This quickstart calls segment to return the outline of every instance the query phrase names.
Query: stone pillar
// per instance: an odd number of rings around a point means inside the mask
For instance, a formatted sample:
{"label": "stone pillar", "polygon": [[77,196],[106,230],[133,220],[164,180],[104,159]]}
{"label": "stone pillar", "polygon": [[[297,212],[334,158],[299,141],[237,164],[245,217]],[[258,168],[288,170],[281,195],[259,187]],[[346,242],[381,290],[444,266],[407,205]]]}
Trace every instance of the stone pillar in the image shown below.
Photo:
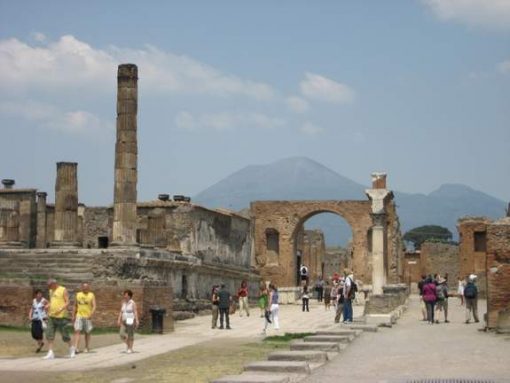
{"label": "stone pillar", "polygon": [[137,83],[138,79],[136,64],[123,64],[118,66],[117,120],[117,135],[115,151],[115,174],[114,197],[114,212],[112,240],[112,246],[131,246],[136,245],[137,221]]}
{"label": "stone pillar", "polygon": [[47,232],[46,215],[47,217],[46,210],[46,204],[47,192],[38,192],[37,195],[38,198],[37,203],[37,227],[36,248],[47,248]]}
{"label": "stone pillar", "polygon": [[77,163],[63,162],[57,163],[57,176],[55,189],[54,240],[51,247],[78,247],[77,234],[78,187],[77,184]]}
{"label": "stone pillar", "polygon": [[372,217],[373,221],[372,234],[372,293],[376,295],[383,294],[383,287],[386,282],[386,272],[384,264],[385,252],[386,215],[385,204],[387,198],[392,198],[392,192],[386,189],[386,173],[372,173],[372,189],[367,189],[365,192],[372,202]]}

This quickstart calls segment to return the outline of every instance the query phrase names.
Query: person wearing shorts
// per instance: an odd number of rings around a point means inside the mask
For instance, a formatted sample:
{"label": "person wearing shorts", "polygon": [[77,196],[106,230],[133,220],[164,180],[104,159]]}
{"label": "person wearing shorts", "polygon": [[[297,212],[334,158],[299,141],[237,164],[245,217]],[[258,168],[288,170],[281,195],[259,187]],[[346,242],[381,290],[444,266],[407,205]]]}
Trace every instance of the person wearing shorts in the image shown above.
{"label": "person wearing shorts", "polygon": [[35,298],[33,299],[31,308],[28,316],[31,323],[31,330],[32,338],[37,342],[37,346],[36,353],[40,352],[44,345],[43,338],[43,330],[46,325],[47,315],[45,307],[49,306],[48,305],[48,301],[44,298],[40,289],[35,290]]}
{"label": "person wearing shorts", "polygon": [[69,321],[68,316],[69,296],[67,290],[64,286],[60,286],[55,279],[49,279],[48,284],[50,301],[47,307],[48,317],[46,336],[48,343],[48,354],[42,359],[54,359],[55,357],[53,350],[54,339],[56,330],[60,332],[62,337],[62,340],[69,345],[69,355],[72,355],[71,339],[68,327]]}
{"label": "person wearing shorts", "polygon": [[137,308],[136,304],[132,298],[133,294],[131,290],[125,290],[123,294],[123,299],[117,322],[120,329],[120,336],[123,341],[125,341],[127,348],[127,353],[133,353],[134,334],[134,330],[138,327],[139,323]]}
{"label": "person wearing shorts", "polygon": [[90,285],[87,283],[82,283],[81,290],[76,295],[72,321],[74,324],[74,334],[73,345],[71,351],[71,357],[73,358],[78,351],[81,331],[85,333],[85,353],[89,352],[90,348],[90,338],[93,327],[91,319],[96,309],[96,302],[94,293],[90,291]]}

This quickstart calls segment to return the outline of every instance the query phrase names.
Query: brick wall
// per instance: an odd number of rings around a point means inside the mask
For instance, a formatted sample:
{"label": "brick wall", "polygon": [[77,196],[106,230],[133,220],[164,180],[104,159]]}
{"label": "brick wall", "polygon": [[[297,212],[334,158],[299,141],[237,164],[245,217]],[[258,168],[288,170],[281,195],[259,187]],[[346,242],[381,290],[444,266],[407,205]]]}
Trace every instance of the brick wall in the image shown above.
{"label": "brick wall", "polygon": [[459,274],[459,247],[456,245],[442,243],[426,242],[421,245],[421,273],[426,274],[434,274],[438,273],[444,277],[448,273],[449,288],[452,293],[456,291]]}
{"label": "brick wall", "polygon": [[418,283],[421,279],[422,270],[421,261],[421,255],[419,251],[414,252],[409,252],[405,254],[403,265],[403,283],[410,284]]}
{"label": "brick wall", "polygon": [[505,218],[487,226],[487,312],[488,328],[501,328],[506,330],[510,330],[510,324],[508,320],[508,313],[510,309],[510,218]]}

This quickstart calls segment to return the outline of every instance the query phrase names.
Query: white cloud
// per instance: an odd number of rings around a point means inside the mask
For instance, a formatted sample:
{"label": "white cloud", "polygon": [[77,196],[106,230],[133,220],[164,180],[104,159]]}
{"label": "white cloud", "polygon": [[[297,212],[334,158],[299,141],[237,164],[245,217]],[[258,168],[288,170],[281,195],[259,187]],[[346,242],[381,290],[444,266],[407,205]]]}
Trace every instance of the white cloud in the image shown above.
{"label": "white cloud", "polygon": [[434,13],[442,20],[450,20],[473,25],[478,25],[493,28],[510,28],[510,1],[506,0],[422,0],[424,4],[431,8]]}
{"label": "white cloud", "polygon": [[114,131],[114,125],[112,122],[103,120],[89,112],[80,110],[74,111],[63,111],[56,107],[49,104],[31,101],[24,102],[6,102],[0,103],[0,114],[12,116],[34,123],[37,127],[58,131],[63,133],[94,136],[99,133],[110,133]]}
{"label": "white cloud", "polygon": [[309,73],[305,73],[305,79],[300,84],[301,91],[304,96],[310,99],[328,102],[332,103],[341,104],[352,102],[354,99],[354,91],[346,85],[317,74]]}
{"label": "white cloud", "polygon": [[317,135],[323,132],[325,130],[324,129],[313,124],[309,122],[305,122],[300,128],[299,130],[301,133],[313,136]]}
{"label": "white cloud", "polygon": [[298,113],[304,113],[308,111],[309,109],[309,103],[304,99],[300,97],[294,96],[289,96],[285,101],[288,108],[292,111]]}
{"label": "white cloud", "polygon": [[[113,89],[117,64],[124,62],[133,62],[138,65],[140,81],[146,89],[179,94],[202,94],[216,96],[242,96],[258,100],[270,100],[277,94],[270,85],[240,78],[230,74],[226,74],[212,67],[186,56],[166,52],[150,45],[138,50],[120,48],[112,46],[104,50],[95,48],[67,34],[55,42],[48,42],[43,45],[32,46],[15,38],[0,40],[0,85],[34,89],[42,88],[46,91],[54,87],[62,86],[68,88],[79,86],[91,86],[97,91]],[[36,34],[38,41],[44,41],[44,35]]]}
{"label": "white cloud", "polygon": [[45,42],[46,40],[46,36],[42,33],[39,32],[35,32],[31,35],[34,40],[38,42]]}
{"label": "white cloud", "polygon": [[498,64],[498,71],[503,74],[510,74],[510,59],[508,60],[507,60]]}
{"label": "white cloud", "polygon": [[278,118],[268,116],[263,114],[250,112],[225,112],[197,115],[196,116],[187,111],[181,111],[176,117],[174,121],[178,129],[188,130],[211,129],[218,131],[231,131],[243,129],[274,129],[282,127],[286,125],[285,120]]}

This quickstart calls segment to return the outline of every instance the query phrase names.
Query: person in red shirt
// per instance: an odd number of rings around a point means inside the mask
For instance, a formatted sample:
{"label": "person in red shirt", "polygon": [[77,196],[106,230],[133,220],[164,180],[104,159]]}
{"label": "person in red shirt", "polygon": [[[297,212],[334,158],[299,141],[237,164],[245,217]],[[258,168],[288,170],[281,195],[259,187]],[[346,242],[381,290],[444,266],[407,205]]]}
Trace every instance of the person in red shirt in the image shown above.
{"label": "person in red shirt", "polygon": [[248,298],[248,286],[246,281],[241,281],[241,286],[238,290],[237,294],[239,303],[239,314],[242,318],[243,313],[243,309],[246,313],[248,317],[250,315],[249,311]]}

